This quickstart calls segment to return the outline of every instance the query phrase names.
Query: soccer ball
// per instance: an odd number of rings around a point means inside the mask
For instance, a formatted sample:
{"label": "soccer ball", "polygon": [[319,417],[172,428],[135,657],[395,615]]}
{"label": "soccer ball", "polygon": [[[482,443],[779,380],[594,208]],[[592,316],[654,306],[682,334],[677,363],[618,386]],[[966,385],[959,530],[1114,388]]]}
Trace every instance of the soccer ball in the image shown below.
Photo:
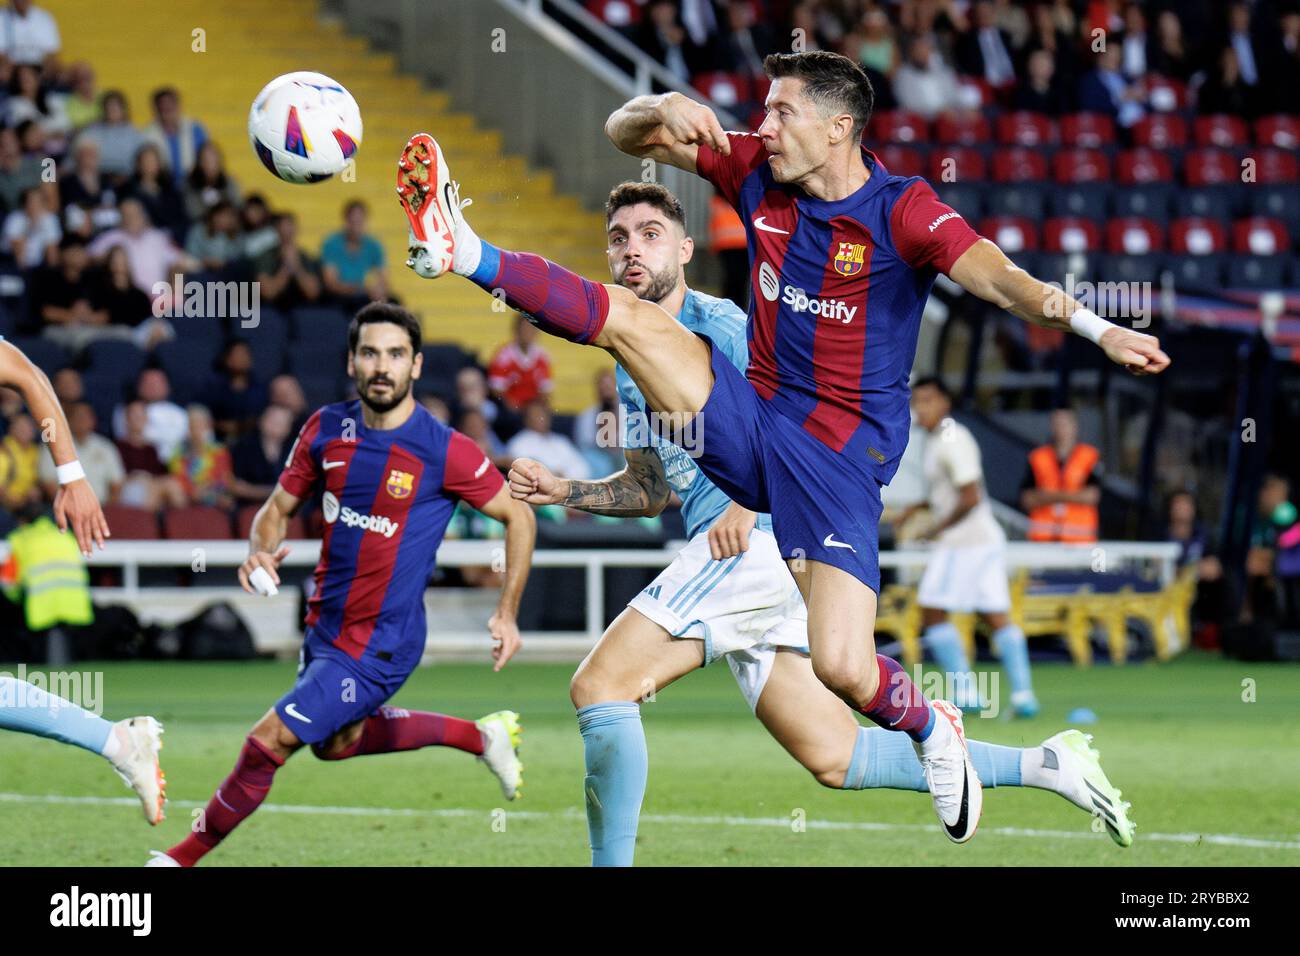
{"label": "soccer ball", "polygon": [[250,110],[248,125],[250,141],[261,162],[276,176],[288,182],[299,184],[320,182],[342,171],[356,152],[362,140],[362,122],[356,101],[341,84],[320,73],[301,71],[279,76],[266,85],[255,99]]}

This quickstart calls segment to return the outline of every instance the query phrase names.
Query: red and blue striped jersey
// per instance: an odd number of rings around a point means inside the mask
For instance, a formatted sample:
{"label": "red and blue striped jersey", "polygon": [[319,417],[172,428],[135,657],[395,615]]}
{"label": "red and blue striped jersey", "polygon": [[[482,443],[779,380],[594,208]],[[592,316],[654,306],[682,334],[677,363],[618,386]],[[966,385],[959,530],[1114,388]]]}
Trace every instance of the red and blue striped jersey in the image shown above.
{"label": "red and blue striped jersey", "polygon": [[697,169],[738,211],[746,228],[751,268],[748,379],[759,395],[835,451],[857,458],[885,484],[892,478],[907,442],[910,421],[908,386],[922,311],[937,273],[946,271],[980,237],[959,214],[941,202],[923,178],[892,176],[870,150],[862,149],[870,177],[860,189],[840,201],[823,201],[808,196],[799,188],[774,181],[761,139],[754,134],[728,133],[732,151],[727,157],[704,145],[698,149]]}
{"label": "red and blue striped jersey", "polygon": [[501,474],[472,440],[438,421],[419,404],[404,424],[388,431],[366,428],[359,400],[323,406],[305,423],[291,451],[278,483],[289,493],[303,500],[319,488],[325,525],[313,596],[309,597],[306,621],[309,635],[329,642],[355,659],[374,656],[384,661],[418,663],[426,638],[424,593],[443,534],[459,499],[480,508],[504,486]]}

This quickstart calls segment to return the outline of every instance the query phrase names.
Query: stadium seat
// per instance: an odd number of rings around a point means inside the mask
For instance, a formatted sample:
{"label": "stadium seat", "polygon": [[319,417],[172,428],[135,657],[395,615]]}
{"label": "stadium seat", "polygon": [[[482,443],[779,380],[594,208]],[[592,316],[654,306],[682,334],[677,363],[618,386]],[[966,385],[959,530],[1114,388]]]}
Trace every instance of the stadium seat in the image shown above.
{"label": "stadium seat", "polygon": [[215,507],[200,505],[192,505],[187,507],[166,509],[162,518],[164,537],[175,540],[199,540],[210,539],[215,540],[231,538],[231,521],[228,513]]}
{"label": "stadium seat", "polygon": [[1042,181],[1048,178],[1047,162],[1042,152],[1021,147],[1015,147],[997,151],[994,155],[992,172],[994,181],[1000,183],[1016,183]]}
{"label": "stadium seat", "polygon": [[172,399],[183,406],[192,400],[213,368],[219,351],[217,343],[204,338],[179,337],[170,341],[162,343],[155,348],[153,355],[170,380],[172,388]]}
{"label": "stadium seat", "polygon": [[937,194],[942,201],[963,215],[968,221],[977,221],[985,214],[984,189],[980,183],[966,181],[947,183],[935,181],[933,185]]}
{"label": "stadium seat", "polygon": [[335,342],[345,342],[350,316],[340,308],[317,306],[306,306],[293,309],[291,316],[294,340],[298,342],[325,338]]}
{"label": "stadium seat", "polygon": [[50,340],[40,337],[15,337],[11,343],[23,352],[34,364],[48,375],[52,375],[58,369],[71,364],[71,354],[67,349]]}
{"label": "stadium seat", "polygon": [[1166,150],[1173,148],[1181,148],[1187,145],[1187,129],[1185,121],[1178,115],[1152,114],[1146,116],[1135,124],[1132,131],[1134,144],[1139,147]]}
{"label": "stadium seat", "polygon": [[324,374],[316,371],[309,374],[294,373],[299,380],[309,407],[315,408],[342,400],[345,396],[341,374]]}
{"label": "stadium seat", "polygon": [[1233,216],[1235,202],[1242,197],[1242,192],[1233,186],[1220,185],[1196,189],[1181,190],[1175,194],[1174,205],[1174,215],[1178,217],[1194,216],[1228,221]]}
{"label": "stadium seat", "polygon": [[1254,178],[1256,183],[1271,185],[1295,183],[1300,180],[1300,162],[1298,162],[1294,151],[1272,148],[1259,151],[1257,155],[1247,157],[1255,160]]}
{"label": "stadium seat", "polygon": [[17,321],[16,317],[4,303],[0,300],[0,336],[7,338],[13,338],[17,330]]}
{"label": "stadium seat", "polygon": [[1072,183],[1108,181],[1111,173],[1109,160],[1105,154],[1095,149],[1072,148],[1059,151],[1053,158],[1053,178],[1060,183]]}
{"label": "stadium seat", "polygon": [[1259,118],[1255,121],[1254,132],[1256,142],[1261,145],[1293,150],[1300,148],[1300,117],[1288,115],[1273,115]]}
{"label": "stadium seat", "polygon": [[921,151],[913,147],[887,143],[873,150],[877,157],[891,174],[905,176],[924,176],[925,162]]}
{"label": "stadium seat", "polygon": [[1300,235],[1300,191],[1293,187],[1259,185],[1247,191],[1250,198],[1249,212],[1254,215],[1276,218],[1285,223],[1292,234]]}
{"label": "stadium seat", "polygon": [[1050,252],[1038,254],[1038,272],[1032,274],[1044,281],[1067,284],[1067,277],[1072,277],[1075,282],[1085,279],[1091,280],[1096,277],[1100,263],[1100,257],[1094,254]]}
{"label": "stadium seat", "polygon": [[934,126],[935,138],[938,143],[946,145],[975,145],[991,141],[989,120],[980,113],[964,112],[959,114],[945,114],[938,117]]}
{"label": "stadium seat", "polygon": [[987,178],[987,163],[982,153],[975,149],[964,147],[957,147],[950,149],[934,150],[929,156],[927,178],[934,184],[958,182],[977,182]]}
{"label": "stadium seat", "polygon": [[134,380],[145,365],[146,355],[131,341],[106,339],[92,342],[86,347],[85,354],[88,361],[87,372],[100,374],[120,380]]}
{"label": "stadium seat", "polygon": [[[249,537],[253,520],[261,506],[256,504],[249,504],[241,507],[236,514],[236,539],[245,539]],[[305,522],[301,513],[289,518],[285,539],[302,539],[307,537]]]}
{"label": "stadium seat", "polygon": [[103,508],[104,515],[114,539],[137,540],[153,540],[160,538],[158,516],[153,512],[143,509],[118,505],[105,504]]}
{"label": "stadium seat", "polygon": [[1259,256],[1270,256],[1288,253],[1290,249],[1290,239],[1285,223],[1277,219],[1265,217],[1249,217],[1233,223],[1232,236],[1233,251],[1239,254]]}
{"label": "stadium seat", "polygon": [[875,143],[884,144],[888,143],[910,145],[929,142],[929,127],[925,118],[919,114],[904,110],[891,110],[874,113],[868,124],[866,133],[864,138],[868,145]]}
{"label": "stadium seat", "polygon": [[326,377],[335,378],[344,373],[346,366],[346,344],[344,340],[336,337],[293,343],[288,352],[288,371],[300,379],[311,377]]}
{"label": "stadium seat", "polygon": [[1285,256],[1236,256],[1229,261],[1226,283],[1229,288],[1257,290],[1279,290],[1286,287],[1289,259]]}
{"label": "stadium seat", "polygon": [[1197,187],[1241,182],[1242,167],[1231,152],[1221,149],[1199,149],[1188,152],[1184,160],[1184,177],[1188,186]]}
{"label": "stadium seat", "polygon": [[1170,212],[1170,202],[1174,192],[1173,184],[1152,182],[1142,185],[1132,185],[1114,191],[1113,214],[1118,217],[1136,216],[1150,219],[1162,224],[1167,222]]}
{"label": "stadium seat", "polygon": [[1137,217],[1125,217],[1112,220],[1106,226],[1106,243],[1107,251],[1113,254],[1140,256],[1164,251],[1165,245],[1164,233],[1160,226],[1151,220]]}
{"label": "stadium seat", "polygon": [[997,141],[1004,145],[1031,147],[1041,147],[1056,143],[1056,131],[1052,120],[1044,114],[1026,111],[1014,111],[998,116],[996,123]]}
{"label": "stadium seat", "polygon": [[724,108],[729,109],[738,105],[754,101],[750,79],[746,74],[717,71],[693,76],[690,84],[713,102]]}
{"label": "stadium seat", "polygon": [[107,436],[111,434],[111,423],[113,412],[118,404],[124,402],[133,389],[134,379],[120,377],[110,373],[102,375],[86,373],[82,376],[85,399],[94,409],[97,419],[97,431]]}
{"label": "stadium seat", "polygon": [[176,316],[169,319],[177,338],[208,341],[220,345],[227,338],[228,324],[226,319],[219,317],[197,316]]}
{"label": "stadium seat", "polygon": [[1099,251],[1102,247],[1102,237],[1101,230],[1095,222],[1085,217],[1051,217],[1044,223],[1043,238],[1043,248],[1050,253],[1082,253]]}
{"label": "stadium seat", "polygon": [[1153,283],[1159,279],[1164,257],[1154,254],[1138,255],[1124,254],[1102,256],[1094,281],[1101,282]]}
{"label": "stadium seat", "polygon": [[1115,141],[1115,131],[1113,119],[1105,114],[1087,112],[1066,115],[1060,119],[1060,137],[1062,145],[1073,148],[1095,149],[1100,147],[1112,145]]}
{"label": "stadium seat", "polygon": [[1227,237],[1219,220],[1200,217],[1183,217],[1176,220],[1171,224],[1169,234],[1169,247],[1171,252],[1180,255],[1207,255],[1226,252],[1227,248]]}
{"label": "stadium seat", "polygon": [[1244,146],[1248,141],[1248,131],[1245,121],[1239,117],[1225,114],[1214,114],[1196,117],[1193,124],[1193,139],[1198,146],[1228,148]]}
{"label": "stadium seat", "polygon": [[453,378],[461,369],[478,364],[475,357],[454,343],[432,343],[424,346],[421,351],[423,358],[422,376],[434,375],[443,378]]}
{"label": "stadium seat", "polygon": [[1169,113],[1182,111],[1188,109],[1189,101],[1187,85],[1181,81],[1153,74],[1146,77],[1147,102],[1150,108],[1159,113]]}
{"label": "stadium seat", "polygon": [[1116,166],[1116,177],[1123,186],[1172,181],[1172,166],[1167,156],[1160,152],[1147,148],[1137,148],[1120,153]]}
{"label": "stadium seat", "polygon": [[264,307],[259,310],[256,325],[245,329],[239,321],[235,322],[232,332],[235,336],[259,343],[268,339],[273,339],[286,344],[291,338],[291,323],[288,315],[274,308]]}
{"label": "stadium seat", "polygon": [[282,372],[285,366],[285,357],[288,346],[286,342],[279,338],[271,337],[263,338],[259,335],[253,342],[254,347],[252,349],[254,372],[264,383]]}
{"label": "stadium seat", "polygon": [[1059,184],[1049,189],[1046,195],[1048,214],[1054,216],[1078,216],[1102,220],[1106,217],[1112,191],[1112,184],[1099,182],[1095,183]]}
{"label": "stadium seat", "polygon": [[1222,288],[1227,265],[1228,257],[1223,255],[1188,255],[1168,257],[1165,261],[1165,268],[1172,272],[1176,290],[1206,293],[1215,293]]}
{"label": "stadium seat", "polygon": [[980,234],[992,240],[1008,255],[1023,252],[1034,252],[1039,248],[1038,233],[1036,223],[1027,217],[1007,216],[996,216],[988,218],[981,222],[978,230]]}
{"label": "stadium seat", "polygon": [[1014,189],[1002,188],[989,189],[986,200],[986,211],[989,216],[1023,216],[1035,221],[1041,221],[1044,217],[1046,198],[1051,188],[1049,184],[1029,183],[1020,183]]}

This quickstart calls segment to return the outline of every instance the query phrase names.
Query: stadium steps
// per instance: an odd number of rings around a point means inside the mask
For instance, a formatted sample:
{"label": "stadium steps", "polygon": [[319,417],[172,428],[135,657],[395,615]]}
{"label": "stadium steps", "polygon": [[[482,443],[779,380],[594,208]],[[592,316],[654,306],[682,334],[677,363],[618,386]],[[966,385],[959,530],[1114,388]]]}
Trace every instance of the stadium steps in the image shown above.
{"label": "stadium steps", "polygon": [[[471,115],[455,112],[446,93],[424,89],[417,78],[398,72],[394,56],[371,50],[364,39],[348,35],[339,24],[319,19],[317,0],[222,0],[133,0],[122,16],[104,17],[102,0],[45,0],[42,5],[57,18],[64,40],[63,59],[91,61],[101,90],[115,88],[126,93],[137,126],[152,122],[151,92],[166,83],[180,89],[187,114],[201,120],[224,151],[227,166],[245,193],[262,193],[273,207],[291,209],[299,216],[302,245],[315,252],[325,236],[339,228],[344,201],[363,198],[371,208],[371,230],[384,245],[393,292],[420,316],[430,341],[455,341],[486,360],[510,334],[513,314],[499,309],[480,291],[458,278],[426,283],[404,268],[407,226],[394,198],[395,159],[410,134],[424,129],[437,135],[466,196],[473,198],[472,221],[479,234],[505,247],[535,250],[590,278],[604,279],[607,273],[602,251],[603,225],[600,215],[584,210],[575,197],[559,194],[551,172],[530,168],[522,157],[509,154],[502,131],[482,128]],[[354,182],[333,181],[306,187],[281,183],[266,172],[247,143],[246,120],[253,97],[271,77],[302,68],[330,74],[349,88],[361,107],[365,131]],[[591,404],[595,371],[611,364],[605,354],[548,338],[556,376],[555,403],[560,412],[575,412]],[[202,28],[205,52],[194,52],[194,31]]]}

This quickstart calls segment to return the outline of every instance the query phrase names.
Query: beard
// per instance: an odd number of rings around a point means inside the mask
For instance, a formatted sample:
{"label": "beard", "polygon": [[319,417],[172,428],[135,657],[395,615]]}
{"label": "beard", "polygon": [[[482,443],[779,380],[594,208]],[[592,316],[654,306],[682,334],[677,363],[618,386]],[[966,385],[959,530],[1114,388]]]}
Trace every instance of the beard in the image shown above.
{"label": "beard", "polygon": [[[666,267],[658,273],[653,273],[644,265],[637,265],[645,274],[649,281],[643,292],[632,289],[640,299],[657,303],[661,301],[674,291],[678,280],[678,272],[675,266]],[[632,288],[624,278],[628,269],[633,267],[627,266],[619,277],[618,284],[628,288]]]}
{"label": "beard", "polygon": [[[382,379],[378,376],[363,380],[358,376],[355,381],[360,400],[372,411],[380,414],[388,412],[404,401],[410,392],[411,384],[410,377],[399,384],[386,377]],[[372,398],[367,394],[369,390],[376,380],[386,382],[389,386],[390,397],[385,400],[379,400]]]}

